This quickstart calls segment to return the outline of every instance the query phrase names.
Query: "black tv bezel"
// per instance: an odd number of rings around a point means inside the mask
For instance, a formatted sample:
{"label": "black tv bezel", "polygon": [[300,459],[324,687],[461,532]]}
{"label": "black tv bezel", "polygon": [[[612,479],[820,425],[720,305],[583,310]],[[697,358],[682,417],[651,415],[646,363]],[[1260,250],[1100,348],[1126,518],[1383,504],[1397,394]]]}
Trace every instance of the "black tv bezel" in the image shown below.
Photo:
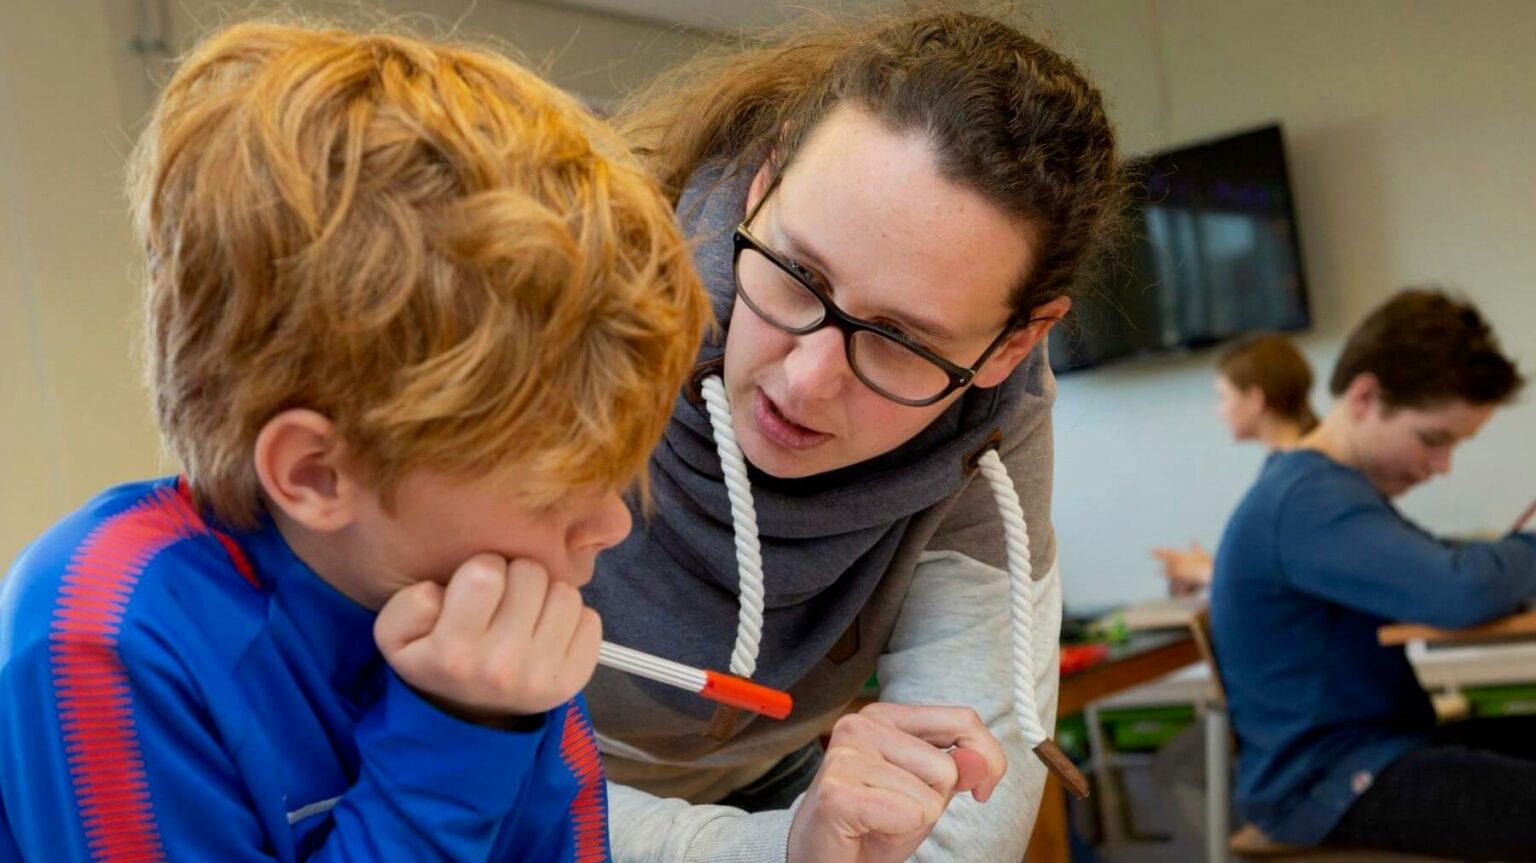
{"label": "black tv bezel", "polygon": [[[1278,144],[1280,174],[1285,188],[1284,212],[1291,228],[1291,250],[1295,259],[1301,323],[1294,326],[1241,330],[1209,337],[1195,337],[1183,338],[1169,345],[1153,348],[1140,348],[1087,363],[1058,368],[1052,362],[1052,370],[1058,376],[1183,353],[1190,353],[1216,346],[1253,332],[1272,332],[1295,333],[1310,331],[1314,323],[1310,282],[1307,275],[1297,215],[1289,148],[1283,125],[1277,121],[1198,140],[1175,148],[1153,152],[1126,161],[1127,168],[1135,171],[1138,166],[1149,165],[1159,160],[1170,160],[1194,152],[1215,148],[1242,138],[1272,133]],[[1072,338],[1071,327],[1075,322],[1068,320],[1068,332],[1052,333],[1053,338]],[[1127,207],[1129,212],[1143,202],[1138,201]]]}

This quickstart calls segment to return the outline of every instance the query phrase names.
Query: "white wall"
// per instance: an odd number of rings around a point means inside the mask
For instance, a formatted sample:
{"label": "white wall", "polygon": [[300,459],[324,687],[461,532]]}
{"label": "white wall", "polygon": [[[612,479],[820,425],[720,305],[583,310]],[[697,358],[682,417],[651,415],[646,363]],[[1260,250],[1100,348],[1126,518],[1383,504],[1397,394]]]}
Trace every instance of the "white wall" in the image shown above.
{"label": "white wall", "polygon": [[[1316,327],[1298,342],[1317,369],[1316,405],[1325,409],[1326,378],[1349,327],[1399,286],[1431,280],[1454,284],[1480,305],[1526,373],[1536,373],[1536,103],[1536,3],[1519,0],[1059,0],[1033,19],[1099,76],[1128,149],[1157,150],[1279,119],[1286,133]],[[1064,376],[1056,418],[1058,438],[1055,509],[1069,604],[1088,606],[1151,597],[1163,589],[1146,549],[1196,539],[1213,548],[1225,520],[1263,460],[1256,446],[1232,446],[1211,413],[1210,353]],[[1504,529],[1536,492],[1536,392],[1496,416],[1479,438],[1461,447],[1454,472],[1402,498],[1403,510],[1436,532]]]}
{"label": "white wall", "polygon": [[[153,94],[154,80],[126,45],[137,30],[140,4],[131,0],[59,0],[55,2],[7,3],[0,18],[0,574],[29,539],[104,486],[175,469],[161,458],[133,346],[138,328],[136,258],[121,186],[124,157]],[[382,15],[428,15],[416,21],[419,29],[458,27],[464,37],[491,35],[513,44],[557,82],[599,105],[673,62],[696,44],[696,36],[630,20],[507,0],[393,0],[389,3],[311,0],[285,6],[351,20],[379,20]],[[171,44],[178,52],[208,26],[241,18],[248,4],[172,0]],[[149,67],[163,75],[163,62]]]}
{"label": "white wall", "polygon": [[7,8],[0,29],[0,571],[23,541],[93,488],[154,469],[156,448],[144,399],[128,359],[134,288],[129,276],[131,241],[118,187],[124,139],[117,131],[119,112],[110,59],[115,41],[96,2],[27,4],[27,9]]}
{"label": "white wall", "polygon": [[[1317,326],[1301,343],[1324,379],[1347,327],[1399,285],[1433,278],[1458,283],[1491,315],[1508,348],[1536,371],[1536,129],[1535,2],[1483,0],[1057,0],[1032,18],[1093,68],[1109,96],[1125,142],[1133,150],[1158,149],[1276,119],[1285,123]],[[149,99],[143,67],[124,47],[135,29],[137,4],[124,0],[62,0],[7,10],[0,32],[0,568],[41,528],[107,484],[164,471],[130,346],[136,328],[134,254],[119,186],[123,156]],[[1261,461],[1259,451],[1228,444],[1210,412],[1209,355],[1200,355],[1064,377],[1059,407],[1056,515],[1072,604],[1096,604],[1154,595],[1161,589],[1145,549],[1195,538],[1210,545]],[[692,45],[690,36],[626,20],[503,0],[396,0],[381,7],[390,12],[425,11],[442,22],[464,18],[464,32],[498,34],[538,58],[554,55],[553,79],[599,102],[658,69]],[[1464,447],[1455,474],[1405,498],[1405,510],[1440,531],[1502,527],[1536,491],[1536,409],[1528,401],[1497,416],[1480,438]],[[174,35],[180,48],[195,28],[229,18],[245,5],[174,0]],[[294,5],[333,14],[378,4],[309,2]]]}

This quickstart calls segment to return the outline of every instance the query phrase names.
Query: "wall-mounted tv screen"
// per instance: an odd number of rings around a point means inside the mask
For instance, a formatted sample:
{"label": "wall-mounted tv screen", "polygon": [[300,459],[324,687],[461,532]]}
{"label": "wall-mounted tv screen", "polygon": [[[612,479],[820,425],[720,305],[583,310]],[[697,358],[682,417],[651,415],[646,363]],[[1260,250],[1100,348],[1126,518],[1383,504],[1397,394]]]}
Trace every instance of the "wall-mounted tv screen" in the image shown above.
{"label": "wall-mounted tv screen", "polygon": [[1092,267],[1077,292],[1068,325],[1054,329],[1049,343],[1052,368],[1064,372],[1171,350],[1200,348],[1255,330],[1295,331],[1310,325],[1307,291],[1281,128],[1272,126],[1140,159],[1129,165],[1134,184],[1125,230]]}

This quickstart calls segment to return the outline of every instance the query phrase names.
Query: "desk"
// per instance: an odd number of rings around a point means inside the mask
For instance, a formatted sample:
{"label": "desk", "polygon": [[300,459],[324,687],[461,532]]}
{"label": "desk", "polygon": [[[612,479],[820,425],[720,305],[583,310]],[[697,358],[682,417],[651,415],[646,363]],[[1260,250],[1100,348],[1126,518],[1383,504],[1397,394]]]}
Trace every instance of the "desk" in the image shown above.
{"label": "desk", "polygon": [[1392,624],[1381,627],[1378,631],[1378,641],[1384,646],[1400,646],[1415,642],[1430,644],[1466,643],[1500,639],[1536,639],[1536,609],[1517,613],[1477,626],[1464,629],[1449,630],[1414,624]]}
{"label": "desk", "polygon": [[[1090,702],[1150,681],[1200,660],[1201,656],[1193,637],[1187,632],[1175,631],[1137,632],[1124,644],[1112,647],[1109,656],[1097,664],[1060,678],[1057,715],[1063,717],[1080,711]],[[1067,863],[1069,856],[1067,822],[1064,791],[1054,777],[1048,774],[1043,797],[1026,856],[1028,863]]]}

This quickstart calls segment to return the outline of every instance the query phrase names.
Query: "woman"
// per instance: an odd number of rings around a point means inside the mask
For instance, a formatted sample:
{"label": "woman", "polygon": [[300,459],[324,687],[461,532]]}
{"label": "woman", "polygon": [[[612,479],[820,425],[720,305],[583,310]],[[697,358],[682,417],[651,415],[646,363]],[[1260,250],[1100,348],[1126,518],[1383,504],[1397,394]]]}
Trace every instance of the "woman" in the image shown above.
{"label": "woman", "polygon": [[[784,723],[707,707],[694,698],[600,669],[587,692],[610,774],[615,851],[619,860],[898,860],[913,854],[958,788],[994,802],[984,817],[959,798],[919,856],[982,860],[1021,857],[1044,774],[1030,753],[1052,720],[1060,595],[1049,515],[1053,381],[1043,354],[1046,331],[1071,308],[1067,294],[1084,256],[1121,207],[1113,134],[1098,93],[1073,64],[999,20],[965,13],[922,12],[846,25],[815,24],[770,45],[719,54],[687,66],[661,83],[620,121],[677,205],[720,324],[719,340],[703,349],[693,387],[681,398],[651,467],[654,507],[629,540],[598,561],[606,571],[586,592],[612,641],[699,666],[728,668],[795,696],[795,713]],[[884,702],[837,722],[878,664]],[[837,721],[824,762],[816,739]],[[1014,515],[1000,517],[993,483]],[[1010,645],[1009,604],[1019,611]],[[1005,562],[1019,579],[1011,593]]]}
{"label": "woman", "polygon": [[[1215,387],[1217,394],[1216,412],[1228,429],[1234,441],[1258,441],[1270,452],[1293,449],[1301,438],[1319,424],[1308,400],[1314,376],[1308,363],[1287,338],[1277,334],[1255,334],[1233,341],[1218,357]],[[1163,563],[1162,573],[1169,581],[1171,592],[1180,595],[1198,592],[1210,583],[1213,565],[1212,556],[1195,541],[1185,550],[1158,547],[1152,554]]]}

